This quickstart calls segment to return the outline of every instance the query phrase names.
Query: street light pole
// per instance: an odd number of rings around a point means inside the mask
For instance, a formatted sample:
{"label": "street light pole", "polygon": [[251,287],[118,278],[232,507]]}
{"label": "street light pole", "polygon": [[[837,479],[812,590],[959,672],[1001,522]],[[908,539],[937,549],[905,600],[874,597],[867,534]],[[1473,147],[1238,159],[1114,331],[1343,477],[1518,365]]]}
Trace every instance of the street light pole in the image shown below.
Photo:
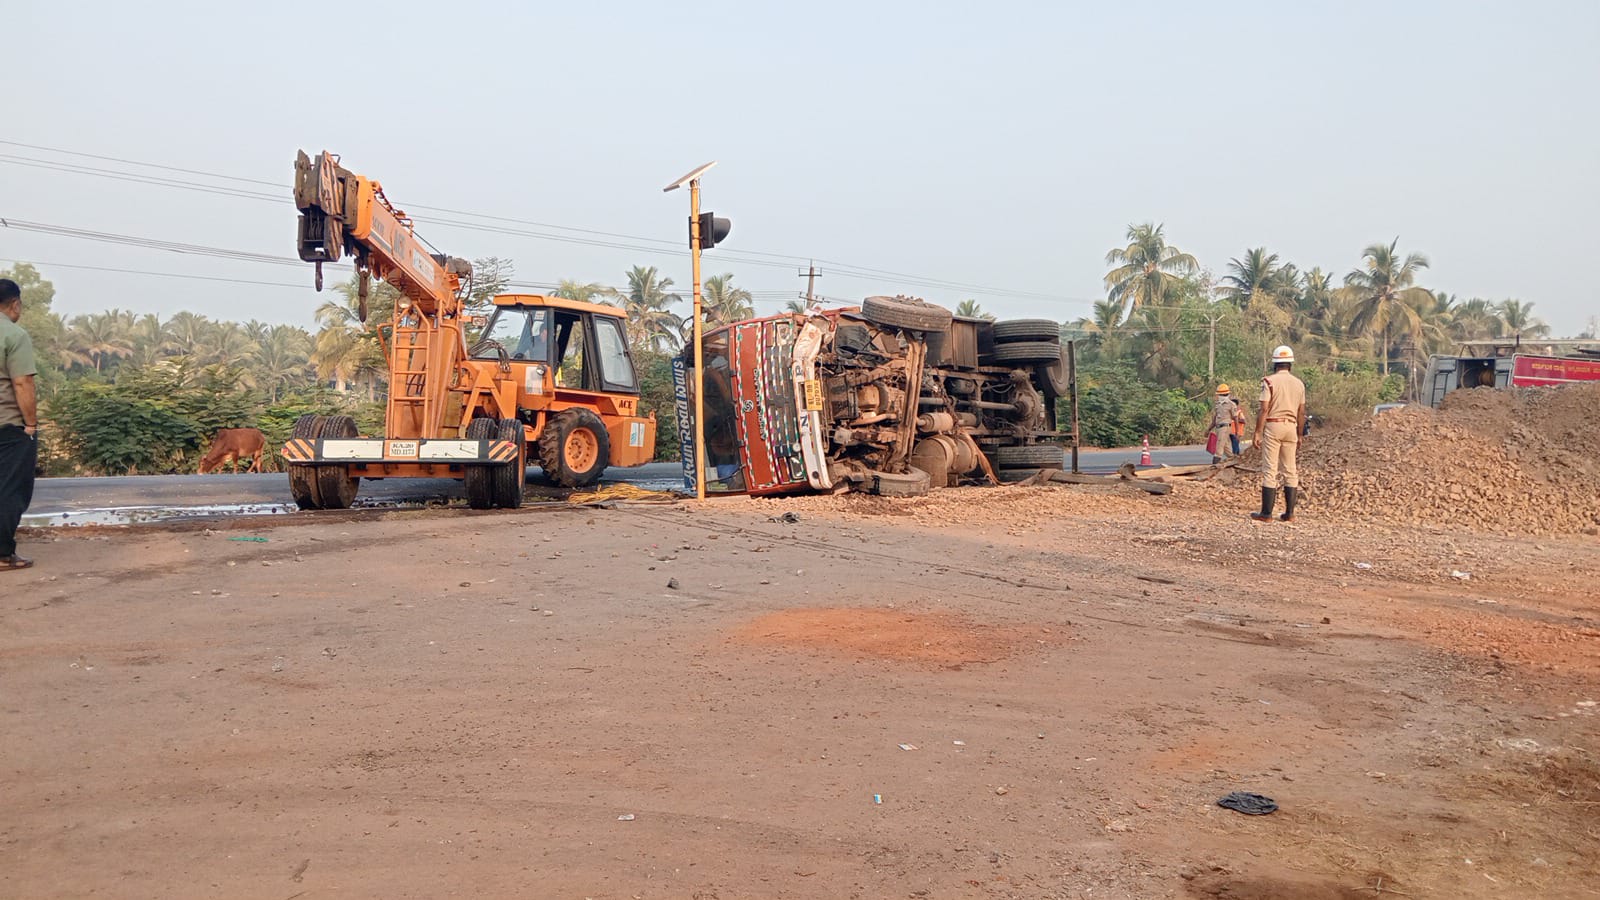
{"label": "street light pole", "polygon": [[696,500],[706,499],[706,455],[705,450],[703,326],[701,282],[701,250],[703,237],[700,230],[700,179],[707,170],[717,164],[713,161],[696,169],[664,188],[665,193],[686,185],[690,188],[690,244],[692,260],[693,304],[692,308],[694,355],[694,408],[695,480]]}
{"label": "street light pole", "polygon": [[690,238],[692,261],[692,304],[695,382],[694,419],[696,474],[696,498],[703,501],[706,497],[706,467],[704,407],[703,315],[701,285],[701,239],[699,223],[700,179],[696,177],[690,181]]}

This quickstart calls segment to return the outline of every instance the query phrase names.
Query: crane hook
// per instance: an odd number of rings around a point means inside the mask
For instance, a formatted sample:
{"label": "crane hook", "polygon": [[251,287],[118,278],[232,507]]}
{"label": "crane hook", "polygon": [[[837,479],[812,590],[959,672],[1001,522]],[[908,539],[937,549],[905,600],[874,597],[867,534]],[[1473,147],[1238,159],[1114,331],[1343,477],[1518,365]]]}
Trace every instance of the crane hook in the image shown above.
{"label": "crane hook", "polygon": [[321,260],[315,263],[315,277],[314,282],[316,291],[320,292],[323,287],[323,273]]}

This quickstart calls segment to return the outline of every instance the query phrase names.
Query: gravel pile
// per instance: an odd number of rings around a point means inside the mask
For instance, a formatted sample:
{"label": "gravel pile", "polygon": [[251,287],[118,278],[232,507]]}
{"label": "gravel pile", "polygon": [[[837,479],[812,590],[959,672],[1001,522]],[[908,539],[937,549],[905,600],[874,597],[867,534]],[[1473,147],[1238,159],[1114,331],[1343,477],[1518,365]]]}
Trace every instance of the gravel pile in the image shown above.
{"label": "gravel pile", "polygon": [[1387,412],[1359,425],[1321,438],[1314,433],[1299,457],[1307,513],[1336,513],[1396,522],[1525,534],[1600,533],[1600,385],[1578,385],[1552,388],[1462,390],[1449,394],[1439,411],[1414,406]]}

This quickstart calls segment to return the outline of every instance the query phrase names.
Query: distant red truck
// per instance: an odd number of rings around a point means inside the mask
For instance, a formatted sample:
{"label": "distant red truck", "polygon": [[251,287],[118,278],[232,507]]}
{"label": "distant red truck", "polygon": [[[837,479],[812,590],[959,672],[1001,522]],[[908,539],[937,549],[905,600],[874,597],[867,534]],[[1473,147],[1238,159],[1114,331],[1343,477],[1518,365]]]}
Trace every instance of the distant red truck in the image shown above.
{"label": "distant red truck", "polygon": [[1422,402],[1429,406],[1437,407],[1446,393],[1459,388],[1478,387],[1507,387],[1556,386],[1566,384],[1600,382],[1600,357],[1563,357],[1522,354],[1513,354],[1508,356],[1480,357],[1450,356],[1434,356],[1430,358],[1428,372],[1422,388]]}

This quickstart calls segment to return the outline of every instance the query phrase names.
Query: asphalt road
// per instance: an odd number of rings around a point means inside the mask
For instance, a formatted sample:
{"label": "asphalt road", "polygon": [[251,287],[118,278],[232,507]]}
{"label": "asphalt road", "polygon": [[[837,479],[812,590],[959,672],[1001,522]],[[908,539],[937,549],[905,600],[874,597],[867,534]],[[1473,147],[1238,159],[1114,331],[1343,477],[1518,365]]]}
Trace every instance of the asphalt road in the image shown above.
{"label": "asphalt road", "polygon": [[[292,505],[286,475],[281,473],[39,479],[36,483],[32,505],[24,519],[24,525],[68,524],[92,521],[113,522],[165,517],[156,513],[142,514],[138,511],[184,509],[196,514],[213,513],[253,514],[279,512]],[[450,479],[389,479],[362,482],[359,501],[382,504],[417,503],[462,498],[461,482]],[[678,463],[653,463],[630,469],[610,469],[601,483],[627,483],[650,489],[662,490],[682,488]],[[1125,462],[1138,464],[1139,448],[1116,450],[1082,450],[1079,467],[1086,472],[1111,472]],[[1203,447],[1195,446],[1152,449],[1155,465],[1192,465],[1211,461]],[[538,468],[530,468],[530,478],[538,479]]]}

